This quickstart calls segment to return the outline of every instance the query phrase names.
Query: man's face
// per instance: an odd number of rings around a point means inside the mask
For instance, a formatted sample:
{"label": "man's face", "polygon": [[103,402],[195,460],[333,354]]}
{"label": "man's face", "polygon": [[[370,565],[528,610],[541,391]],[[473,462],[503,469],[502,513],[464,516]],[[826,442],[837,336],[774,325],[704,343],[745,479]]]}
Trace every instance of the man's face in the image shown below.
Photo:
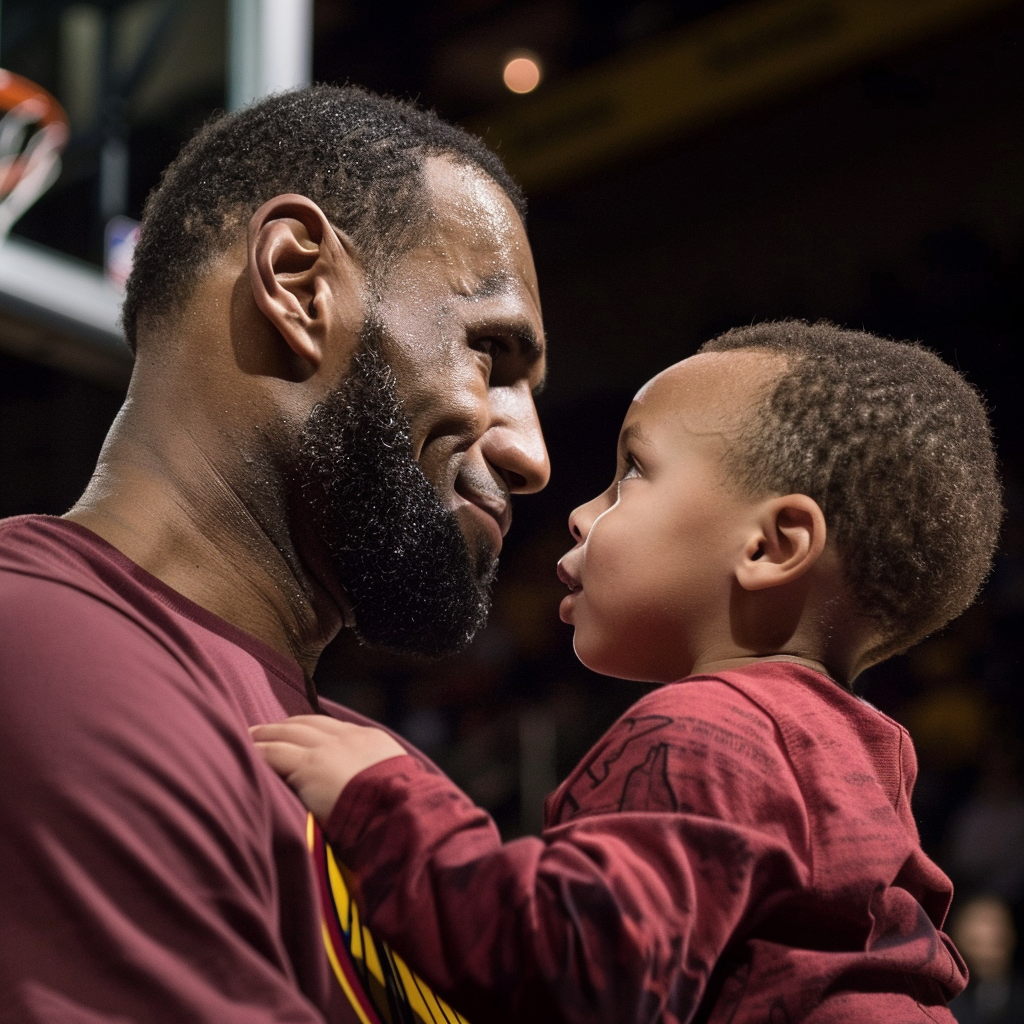
{"label": "man's face", "polygon": [[426,170],[433,213],[424,242],[398,260],[375,303],[359,354],[343,384],[313,411],[302,434],[295,467],[312,525],[353,605],[357,630],[366,643],[401,651],[439,655],[465,645],[485,621],[498,552],[511,518],[510,495],[538,490],[548,481],[548,461],[532,397],[545,370],[542,328],[532,260],[519,217],[501,190],[482,174],[433,159]]}
{"label": "man's face", "polygon": [[510,494],[538,492],[549,479],[549,463],[532,395],[544,379],[546,368],[543,326],[532,254],[520,218],[504,192],[482,172],[433,157],[426,163],[425,176],[432,215],[423,241],[401,257],[389,273],[376,307],[386,357],[396,373],[399,397],[411,426],[412,454],[446,506],[456,517],[474,556],[498,552],[511,520]]}

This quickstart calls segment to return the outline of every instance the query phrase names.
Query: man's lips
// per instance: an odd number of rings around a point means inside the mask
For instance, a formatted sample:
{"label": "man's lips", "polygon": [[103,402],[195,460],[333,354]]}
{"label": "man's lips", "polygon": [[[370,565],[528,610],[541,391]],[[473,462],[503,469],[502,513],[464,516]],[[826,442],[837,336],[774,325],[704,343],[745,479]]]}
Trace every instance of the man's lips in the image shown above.
{"label": "man's lips", "polygon": [[456,499],[462,499],[459,503],[478,519],[491,534],[495,554],[501,551],[503,539],[511,526],[512,512],[510,502],[503,496],[493,495],[470,489],[459,489]]}

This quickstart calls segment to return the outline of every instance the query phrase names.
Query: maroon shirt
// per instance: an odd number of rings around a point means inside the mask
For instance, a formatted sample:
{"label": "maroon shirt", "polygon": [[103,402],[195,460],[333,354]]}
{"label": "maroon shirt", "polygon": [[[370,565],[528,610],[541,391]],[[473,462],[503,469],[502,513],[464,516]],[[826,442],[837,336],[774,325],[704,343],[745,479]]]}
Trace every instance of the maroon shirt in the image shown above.
{"label": "maroon shirt", "polygon": [[[360,1019],[338,984],[323,945],[315,861],[308,848],[306,811],[254,750],[246,726],[310,711],[299,665],[174,592],[90,532],[64,520],[27,517],[0,522],[0,1021],[99,1024],[130,1021],[183,1024],[355,1022]],[[363,720],[334,706],[337,716]]]}
{"label": "maroon shirt", "polygon": [[952,895],[949,881],[921,850],[909,803],[917,766],[907,731],[821,674],[790,662],[766,662],[663,687],[638,702],[603,738],[547,803],[545,835],[502,844],[491,820],[435,769],[408,758],[392,759],[358,774],[339,799],[326,830],[369,926],[473,1021],[708,1022],[719,1024],[888,1024],[954,1020],[944,1004],[965,986],[965,967],[941,928]]}

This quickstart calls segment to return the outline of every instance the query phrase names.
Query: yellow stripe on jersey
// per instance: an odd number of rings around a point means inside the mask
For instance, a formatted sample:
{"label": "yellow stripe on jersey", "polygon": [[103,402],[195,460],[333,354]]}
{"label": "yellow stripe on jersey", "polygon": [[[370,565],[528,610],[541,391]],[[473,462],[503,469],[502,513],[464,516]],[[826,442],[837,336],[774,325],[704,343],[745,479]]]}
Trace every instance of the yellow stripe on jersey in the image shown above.
{"label": "yellow stripe on jersey", "polygon": [[369,1019],[352,989],[338,960],[325,923],[322,922],[322,935],[326,951],[334,973],[340,984],[350,1004],[354,1009],[362,1024],[374,1024]]}
{"label": "yellow stripe on jersey", "polygon": [[363,935],[365,954],[365,961],[368,969],[381,985],[385,985],[385,980],[383,971],[379,957],[376,950],[372,936],[368,929],[363,928]]}
{"label": "yellow stripe on jersey", "polygon": [[362,1024],[375,1024],[368,1017],[340,959],[353,964],[354,974],[365,994],[368,1007],[374,1007],[381,1020],[400,1024],[470,1024],[467,1020],[433,992],[386,943],[374,939],[370,930],[361,924],[358,908],[352,899],[337,861],[310,813],[307,823],[307,838],[310,850],[322,849],[323,861],[318,863],[317,879],[335,912],[341,928],[342,949],[336,948],[336,932],[322,921],[323,940],[333,972]]}

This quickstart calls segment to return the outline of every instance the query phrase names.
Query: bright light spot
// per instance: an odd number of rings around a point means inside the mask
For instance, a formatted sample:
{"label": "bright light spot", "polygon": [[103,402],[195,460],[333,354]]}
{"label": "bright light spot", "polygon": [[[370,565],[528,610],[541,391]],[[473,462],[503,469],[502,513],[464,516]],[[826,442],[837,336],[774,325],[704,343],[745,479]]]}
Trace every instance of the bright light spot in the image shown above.
{"label": "bright light spot", "polygon": [[535,55],[528,55],[520,53],[509,58],[506,62],[503,73],[503,80],[508,89],[519,94],[529,93],[535,89],[541,80],[541,70],[539,60]]}

